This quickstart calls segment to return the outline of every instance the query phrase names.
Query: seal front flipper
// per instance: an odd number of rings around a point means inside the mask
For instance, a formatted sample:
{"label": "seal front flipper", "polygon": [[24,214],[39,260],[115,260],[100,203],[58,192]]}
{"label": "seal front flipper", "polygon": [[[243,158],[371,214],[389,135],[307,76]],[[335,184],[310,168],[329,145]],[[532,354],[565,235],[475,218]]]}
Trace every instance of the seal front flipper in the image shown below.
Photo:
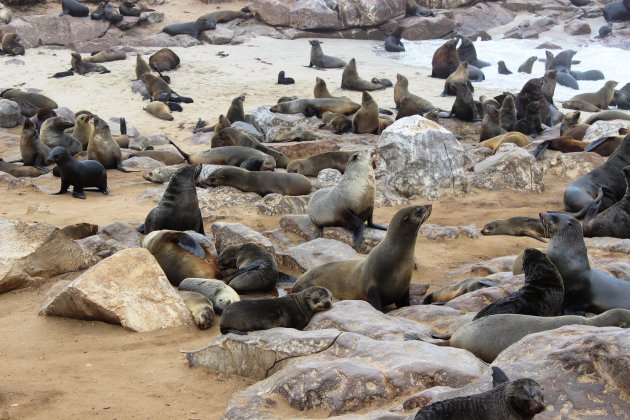
{"label": "seal front flipper", "polygon": [[505,383],[509,382],[509,378],[508,377],[503,370],[498,367],[494,366],[492,368],[493,388],[503,383]]}
{"label": "seal front flipper", "polygon": [[75,73],[71,70],[67,70],[69,71],[58,72],[49,77],[50,78],[61,78],[71,76],[75,75],[73,74]]}
{"label": "seal front flipper", "polygon": [[550,145],[552,140],[546,140],[539,144],[534,152],[534,156],[537,161],[541,158],[544,152],[549,146]]}
{"label": "seal front flipper", "polygon": [[367,292],[366,301],[371,304],[374,308],[380,311],[383,311],[383,306],[381,294],[377,288],[373,286],[369,288]]}
{"label": "seal front flipper", "polygon": [[387,226],[376,224],[373,223],[373,217],[374,216],[370,215],[367,220],[367,226],[375,229],[387,231]]}
{"label": "seal front flipper", "polygon": [[409,288],[399,300],[395,302],[396,307],[399,308],[404,307],[411,306],[410,295]]}
{"label": "seal front flipper", "polygon": [[205,258],[205,251],[198,242],[191,237],[187,234],[181,232],[181,234],[173,238],[173,242],[178,246],[183,249],[201,258]]}
{"label": "seal front flipper", "polygon": [[242,274],[251,271],[261,268],[262,265],[259,263],[255,263],[239,269],[238,269],[234,271],[234,272],[227,276],[222,278],[223,281],[229,284],[230,281]]}

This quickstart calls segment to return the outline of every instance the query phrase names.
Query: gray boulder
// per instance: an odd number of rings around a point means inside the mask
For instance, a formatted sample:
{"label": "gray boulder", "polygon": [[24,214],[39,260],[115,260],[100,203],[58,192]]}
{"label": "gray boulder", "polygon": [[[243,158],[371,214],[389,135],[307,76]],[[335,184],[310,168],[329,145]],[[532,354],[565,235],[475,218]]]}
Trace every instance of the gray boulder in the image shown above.
{"label": "gray boulder", "polygon": [[514,145],[508,144],[500,147],[495,154],[475,165],[474,170],[473,184],[478,188],[493,190],[512,189],[520,191],[537,192],[539,193],[544,191],[543,172],[536,164],[535,158],[526,150]]}
{"label": "gray boulder", "polygon": [[0,99],[0,127],[5,128],[11,128],[16,127],[22,123],[23,119],[21,114],[20,107],[16,102],[10,100],[4,99]]}

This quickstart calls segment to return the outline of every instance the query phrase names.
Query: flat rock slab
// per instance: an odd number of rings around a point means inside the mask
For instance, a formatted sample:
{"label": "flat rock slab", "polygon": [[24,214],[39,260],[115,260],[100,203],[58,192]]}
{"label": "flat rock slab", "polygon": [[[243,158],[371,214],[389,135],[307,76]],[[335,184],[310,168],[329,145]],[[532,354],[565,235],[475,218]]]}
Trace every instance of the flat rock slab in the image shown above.
{"label": "flat rock slab", "polygon": [[193,324],[190,311],[181,298],[167,280],[166,276],[153,256],[144,247],[123,250],[100,262],[73,281],[61,288],[55,288],[45,301],[40,311],[40,315],[49,315],[88,320],[97,320],[121,325],[131,331],[144,332],[158,329]]}
{"label": "flat rock slab", "polygon": [[363,258],[352,247],[344,243],[329,239],[319,238],[287,249],[277,253],[277,261],[280,271],[288,273],[294,273],[301,274],[313,268],[326,263],[335,261],[356,260]]}

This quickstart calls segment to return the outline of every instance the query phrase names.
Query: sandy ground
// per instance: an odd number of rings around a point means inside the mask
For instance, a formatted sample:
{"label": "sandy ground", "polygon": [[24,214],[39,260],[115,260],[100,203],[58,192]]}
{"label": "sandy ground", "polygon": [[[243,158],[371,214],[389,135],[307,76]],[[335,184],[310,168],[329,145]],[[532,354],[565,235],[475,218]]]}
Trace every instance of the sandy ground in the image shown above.
{"label": "sandy ground", "polygon": [[[60,277],[40,285],[0,295],[0,418],[153,418],[219,419],[233,393],[251,384],[251,380],[188,367],[181,350],[197,348],[218,334],[218,318],[213,328],[202,332],[193,327],[171,329],[142,334],[129,332],[118,326],[103,323],[37,316],[38,311],[47,291]],[[134,75],[135,59],[105,64],[113,73],[56,79],[46,77],[69,66],[69,51],[57,49],[28,50],[24,66],[5,65],[6,57],[0,58],[3,87],[37,88],[71,110],[89,109],[102,117],[123,116],[143,134],[165,133],[189,149],[195,148],[186,140],[199,117],[214,123],[219,114],[226,112],[233,97],[246,92],[246,111],[260,105],[273,103],[282,95],[311,96],[316,75],[324,78],[333,94],[342,94],[360,102],[360,93],[339,90],[341,70],[320,71],[302,67],[308,63],[309,49],[307,40],[284,41],[258,38],[237,46],[206,46],[175,50],[182,60],[181,68],[171,73],[173,90],[196,100],[171,122],[157,120],[142,110],[144,102],[130,91],[130,80]],[[87,200],[79,201],[69,196],[47,196],[58,189],[59,179],[47,175],[34,180],[43,192],[28,190],[0,191],[0,217],[50,223],[59,226],[80,222],[87,222],[103,225],[118,221],[140,223],[155,203],[139,198],[147,188],[156,186],[143,180],[139,174],[126,174],[114,170],[108,172],[111,195],[89,194]],[[433,203],[433,213],[428,222],[445,225],[466,225],[474,222],[480,229],[487,221],[514,216],[536,216],[541,210],[561,209],[563,189],[569,180],[549,176],[545,194],[529,194],[513,191],[492,192],[473,190],[463,198],[444,197]],[[433,241],[419,237],[415,251],[420,270],[414,272],[412,281],[438,286],[467,276],[457,270],[461,265],[520,252],[523,248],[542,245],[530,238],[483,237],[450,241]],[[439,98],[444,81],[427,78],[430,70],[404,66],[376,56],[373,51],[382,43],[367,41],[325,40],[324,53],[345,58],[357,57],[360,73],[364,78],[385,77],[395,80],[396,73],[402,73],[410,79],[410,90],[431,100],[437,106],[449,108],[453,98]],[[279,217],[264,217],[242,208],[218,211],[217,217],[230,221],[240,222],[260,231],[277,227]],[[216,6],[202,6],[196,1],[186,1],[166,22],[182,16],[186,19],[206,12]],[[0,143],[0,155],[7,160],[19,156],[18,144],[12,142]],[[393,88],[373,93],[380,106],[393,107]],[[375,222],[387,222],[398,208],[376,208]],[[279,70],[296,79],[296,85],[286,87],[274,84]],[[218,51],[229,53],[227,58],[216,57]],[[475,94],[497,93],[479,89]],[[77,277],[75,273],[62,278]]]}

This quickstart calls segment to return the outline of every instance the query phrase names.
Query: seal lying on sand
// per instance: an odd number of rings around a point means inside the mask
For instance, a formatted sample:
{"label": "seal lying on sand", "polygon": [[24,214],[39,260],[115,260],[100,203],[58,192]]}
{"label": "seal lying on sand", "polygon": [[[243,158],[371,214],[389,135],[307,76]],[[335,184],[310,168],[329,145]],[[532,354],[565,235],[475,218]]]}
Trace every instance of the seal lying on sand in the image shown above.
{"label": "seal lying on sand", "polygon": [[542,239],[546,234],[542,225],[542,224],[538,218],[524,217],[515,217],[507,219],[493,221],[486,224],[480,233],[485,236],[494,235],[525,236],[533,238],[542,242],[547,242]]}

